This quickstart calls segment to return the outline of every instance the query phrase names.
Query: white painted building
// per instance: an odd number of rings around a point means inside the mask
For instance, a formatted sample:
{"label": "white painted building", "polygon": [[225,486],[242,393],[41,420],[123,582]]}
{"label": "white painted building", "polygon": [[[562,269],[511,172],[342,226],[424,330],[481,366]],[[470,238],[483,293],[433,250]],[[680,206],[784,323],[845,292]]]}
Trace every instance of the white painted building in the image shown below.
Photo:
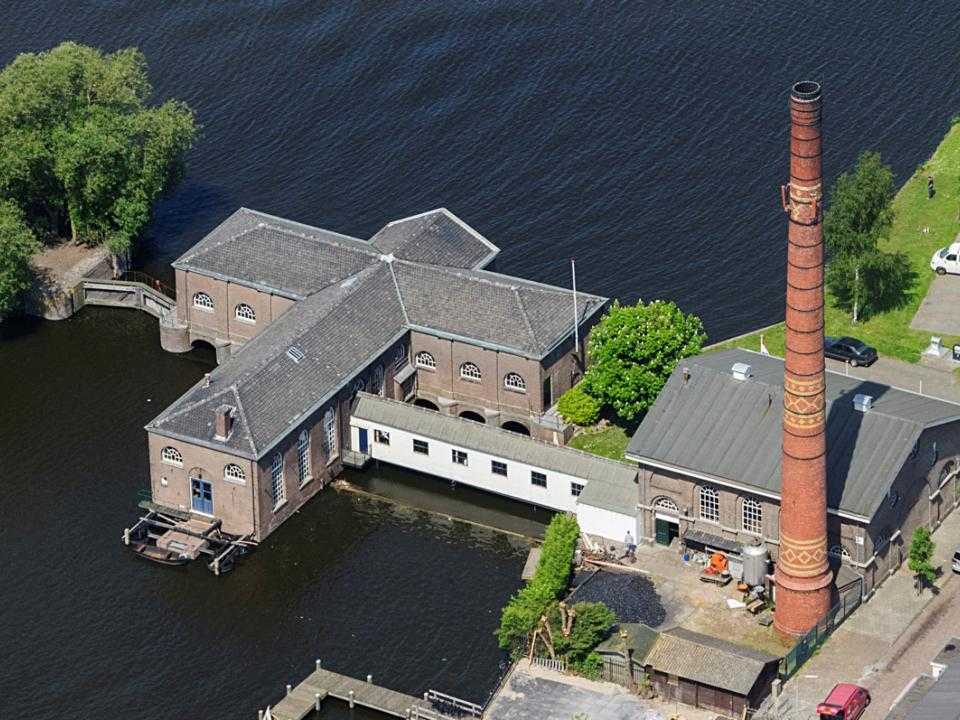
{"label": "white painted building", "polygon": [[639,497],[636,469],[621,463],[537,440],[492,426],[443,414],[401,402],[361,393],[354,404],[350,420],[351,446],[354,451],[378,460],[556,511],[575,513],[582,531],[588,535],[622,541],[628,531],[638,538],[637,505]]}

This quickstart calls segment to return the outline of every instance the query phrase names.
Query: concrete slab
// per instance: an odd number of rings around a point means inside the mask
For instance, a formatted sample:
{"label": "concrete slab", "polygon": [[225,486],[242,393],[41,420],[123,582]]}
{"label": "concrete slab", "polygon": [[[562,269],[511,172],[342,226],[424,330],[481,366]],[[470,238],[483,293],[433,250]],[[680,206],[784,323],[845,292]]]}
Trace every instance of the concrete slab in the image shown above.
{"label": "concrete slab", "polygon": [[940,335],[960,335],[960,276],[944,275],[935,278],[929,287],[928,291],[911,323],[911,328],[928,331]]}

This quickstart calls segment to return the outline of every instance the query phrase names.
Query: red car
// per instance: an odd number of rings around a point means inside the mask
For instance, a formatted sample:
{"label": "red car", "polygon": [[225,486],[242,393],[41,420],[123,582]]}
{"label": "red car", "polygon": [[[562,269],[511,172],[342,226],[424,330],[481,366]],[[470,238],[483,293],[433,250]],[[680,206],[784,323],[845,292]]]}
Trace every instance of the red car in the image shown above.
{"label": "red car", "polygon": [[824,701],[817,706],[817,710],[820,720],[858,720],[871,701],[870,693],[864,688],[850,683],[839,683],[833,688]]}

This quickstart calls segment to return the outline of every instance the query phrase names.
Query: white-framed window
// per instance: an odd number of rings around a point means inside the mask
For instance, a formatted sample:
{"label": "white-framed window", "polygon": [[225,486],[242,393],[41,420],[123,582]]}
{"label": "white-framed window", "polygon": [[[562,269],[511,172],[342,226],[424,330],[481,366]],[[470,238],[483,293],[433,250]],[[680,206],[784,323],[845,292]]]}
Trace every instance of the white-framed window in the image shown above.
{"label": "white-framed window", "polygon": [[271,466],[271,495],[274,505],[274,509],[279,508],[285,501],[284,465],[282,453],[275,453]]}
{"label": "white-framed window", "polygon": [[390,434],[387,432],[378,429],[374,429],[374,442],[388,446],[390,445]]}
{"label": "white-framed window", "polygon": [[571,495],[575,497],[579,497],[584,489],[584,485],[580,483],[575,482],[571,482]]}
{"label": "white-framed window", "polygon": [[491,462],[491,470],[492,474],[499,475],[505,477],[508,475],[507,464],[501,461],[493,460]]}
{"label": "white-framed window", "polygon": [[407,349],[405,344],[401,344],[396,350],[394,360],[394,367],[398,370],[402,368],[407,362]]}
{"label": "white-framed window", "polygon": [[419,454],[429,455],[429,442],[419,439],[413,439],[413,452]]}
{"label": "white-framed window", "polygon": [[171,446],[167,446],[162,449],[161,454],[161,462],[178,467],[183,467],[183,458],[181,453],[175,448]]}
{"label": "white-framed window", "polygon": [[193,299],[193,307],[206,312],[214,312],[214,303],[212,297],[206,293],[201,291],[194,294]]}
{"label": "white-framed window", "polygon": [[667,497],[660,497],[655,501],[654,506],[655,508],[677,514],[679,514],[679,507],[673,500]]}
{"label": "white-framed window", "polygon": [[460,367],[460,377],[467,380],[478,382],[482,381],[482,375],[480,369],[475,363],[469,362],[464,362]]}
{"label": "white-framed window", "polygon": [[250,324],[256,324],[256,315],[254,309],[249,304],[241,303],[235,307],[235,316],[238,321]]}
{"label": "white-framed window", "polygon": [[381,398],[384,394],[384,369],[382,365],[378,365],[375,369],[373,374],[372,381],[373,386],[372,388],[372,392],[381,396]]}
{"label": "white-framed window", "polygon": [[536,471],[531,471],[531,484],[538,487],[547,488],[547,476],[543,473]]}
{"label": "white-framed window", "polygon": [[242,467],[236,464],[232,463],[226,465],[224,468],[224,479],[227,481],[241,484],[245,484],[245,473]]}
{"label": "white-framed window", "polygon": [[762,507],[760,502],[748,498],[743,501],[742,512],[742,529],[746,532],[757,535],[762,535]]}
{"label": "white-framed window", "polygon": [[719,495],[716,489],[709,487],[701,487],[699,491],[699,514],[701,519],[710,522],[718,523],[720,519],[719,506]]}
{"label": "white-framed window", "polygon": [[434,357],[430,352],[422,351],[417,353],[415,360],[416,367],[431,370],[436,370],[436,361]]}
{"label": "white-framed window", "polygon": [[452,449],[452,462],[456,464],[467,466],[468,464],[468,456],[466,452],[461,450],[456,449]]}
{"label": "white-framed window", "polygon": [[509,390],[524,393],[526,392],[526,385],[524,380],[518,373],[510,372],[504,378],[504,387]]}
{"label": "white-framed window", "polygon": [[328,460],[338,455],[339,449],[337,439],[336,414],[333,408],[329,408],[323,416],[324,450]]}
{"label": "white-framed window", "polygon": [[845,560],[850,560],[851,557],[847,549],[841,544],[837,544],[829,548],[828,554],[831,556]]}
{"label": "white-framed window", "polygon": [[310,440],[308,430],[302,430],[298,437],[297,449],[298,461],[298,479],[301,486],[307,483],[312,478],[310,470]]}

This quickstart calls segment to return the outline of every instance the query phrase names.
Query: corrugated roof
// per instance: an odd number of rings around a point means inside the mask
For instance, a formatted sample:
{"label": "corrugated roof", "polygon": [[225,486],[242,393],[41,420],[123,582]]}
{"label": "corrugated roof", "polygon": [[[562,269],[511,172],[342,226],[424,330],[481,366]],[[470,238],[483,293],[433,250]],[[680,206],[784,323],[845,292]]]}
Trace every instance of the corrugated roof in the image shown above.
{"label": "corrugated roof", "polygon": [[[739,349],[705,354],[681,361],[629,443],[626,455],[632,459],[659,463],[725,480],[779,496],[780,482],[783,360]],[[828,504],[831,508],[868,518],[873,516],[925,427],[960,419],[960,405],[829,372],[827,382]],[[853,409],[852,398],[860,392],[874,397],[873,409],[865,413]],[[751,365],[752,378],[737,381],[729,370],[736,361]]]}
{"label": "corrugated roof", "polygon": [[[353,417],[411,433],[479,452],[582,478],[588,482],[583,492],[587,492],[593,485],[635,488],[636,469],[629,465],[535,439],[494,426],[447,415],[414,405],[361,392],[357,397],[352,412]],[[637,501],[635,491],[629,508],[632,513]],[[618,495],[617,491],[610,490],[609,495]]]}

